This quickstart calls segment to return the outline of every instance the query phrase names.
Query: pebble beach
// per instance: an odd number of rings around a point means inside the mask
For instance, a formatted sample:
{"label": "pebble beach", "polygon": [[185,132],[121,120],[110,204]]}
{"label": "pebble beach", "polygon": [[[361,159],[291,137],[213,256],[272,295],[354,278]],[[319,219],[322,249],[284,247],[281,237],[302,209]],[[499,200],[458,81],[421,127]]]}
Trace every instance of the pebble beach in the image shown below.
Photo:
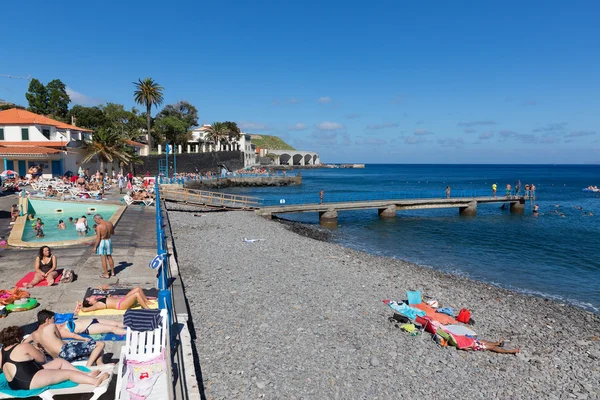
{"label": "pebble beach", "polygon": [[[365,399],[418,398],[521,399],[537,398],[560,399],[600,399],[600,316],[569,305],[521,294],[395,259],[375,256],[297,234],[292,226],[264,219],[250,212],[228,212],[212,213],[176,211],[170,206],[169,217],[181,274],[192,315],[203,388],[207,399]],[[513,355],[466,351],[439,347],[427,333],[413,336],[401,330],[398,323],[389,319],[394,313],[381,300],[404,300],[406,291],[416,289],[445,307],[470,308],[479,338],[489,340],[504,339],[506,348],[521,348],[521,353]],[[260,239],[252,243],[243,239]]]}

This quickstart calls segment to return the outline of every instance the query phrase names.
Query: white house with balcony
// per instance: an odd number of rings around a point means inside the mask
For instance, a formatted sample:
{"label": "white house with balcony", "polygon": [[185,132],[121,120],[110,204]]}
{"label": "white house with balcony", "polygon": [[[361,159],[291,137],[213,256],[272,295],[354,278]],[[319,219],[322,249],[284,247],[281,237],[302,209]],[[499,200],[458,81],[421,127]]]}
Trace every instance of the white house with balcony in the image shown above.
{"label": "white house with balcony", "polygon": [[[80,165],[94,172],[98,166],[96,160],[90,163],[80,164],[84,154],[83,142],[92,138],[93,131],[48,118],[22,109],[13,108],[0,112],[0,170],[14,170],[21,176],[25,176],[32,165],[41,165],[43,169],[43,176],[47,178],[61,176],[68,171],[76,173]],[[145,145],[135,142],[128,144],[134,147],[142,147]]]}

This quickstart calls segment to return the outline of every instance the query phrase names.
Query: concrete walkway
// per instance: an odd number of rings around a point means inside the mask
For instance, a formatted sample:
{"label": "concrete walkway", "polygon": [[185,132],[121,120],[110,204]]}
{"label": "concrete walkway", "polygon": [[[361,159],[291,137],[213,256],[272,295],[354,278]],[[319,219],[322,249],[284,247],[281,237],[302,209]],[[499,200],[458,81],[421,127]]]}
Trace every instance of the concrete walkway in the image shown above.
{"label": "concrete walkway", "polygon": [[[99,257],[94,255],[92,245],[79,245],[70,247],[53,249],[59,268],[69,268],[75,271],[78,279],[72,283],[55,286],[29,289],[31,296],[39,300],[40,306],[33,310],[9,314],[6,318],[0,319],[0,329],[14,325],[25,326],[26,331],[34,329],[37,311],[47,309],[62,313],[73,312],[78,301],[82,301],[86,288],[112,284],[122,284],[128,287],[139,286],[143,288],[156,287],[156,272],[148,267],[148,263],[156,254],[155,208],[136,205],[127,207],[116,227],[113,240],[116,277],[105,279],[99,277],[102,271]],[[28,272],[33,270],[33,264],[38,250],[10,248],[0,252],[0,289],[9,289]],[[11,205],[17,202],[17,195],[0,195],[0,237],[7,238],[10,219],[9,211]],[[120,348],[125,342],[106,342],[106,355],[103,362],[118,362]],[[114,398],[114,386],[117,379],[113,379],[111,387],[101,399],[106,400]],[[80,398],[90,398],[88,394]],[[91,235],[90,242],[95,239]]]}

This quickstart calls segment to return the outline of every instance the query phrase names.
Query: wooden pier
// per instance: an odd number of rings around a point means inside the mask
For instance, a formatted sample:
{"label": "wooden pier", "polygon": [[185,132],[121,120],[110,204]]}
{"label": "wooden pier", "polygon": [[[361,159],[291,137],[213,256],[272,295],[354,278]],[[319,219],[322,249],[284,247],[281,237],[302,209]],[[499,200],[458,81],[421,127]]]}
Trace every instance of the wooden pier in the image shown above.
{"label": "wooden pier", "polygon": [[256,210],[260,208],[262,199],[255,197],[234,195],[224,193],[190,189],[183,189],[178,185],[160,185],[160,195],[163,200],[210,208],[230,210]]}

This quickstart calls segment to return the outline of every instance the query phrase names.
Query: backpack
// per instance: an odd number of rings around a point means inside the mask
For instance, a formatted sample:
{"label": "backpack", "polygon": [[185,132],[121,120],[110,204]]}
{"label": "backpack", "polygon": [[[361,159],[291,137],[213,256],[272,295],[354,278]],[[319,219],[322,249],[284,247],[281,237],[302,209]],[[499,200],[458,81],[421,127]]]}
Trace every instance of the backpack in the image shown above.
{"label": "backpack", "polygon": [[70,283],[74,281],[75,277],[75,273],[70,269],[64,269],[60,282],[61,283]]}
{"label": "backpack", "polygon": [[468,324],[470,319],[471,319],[471,313],[468,309],[464,308],[462,308],[456,318],[456,320],[463,323]]}

